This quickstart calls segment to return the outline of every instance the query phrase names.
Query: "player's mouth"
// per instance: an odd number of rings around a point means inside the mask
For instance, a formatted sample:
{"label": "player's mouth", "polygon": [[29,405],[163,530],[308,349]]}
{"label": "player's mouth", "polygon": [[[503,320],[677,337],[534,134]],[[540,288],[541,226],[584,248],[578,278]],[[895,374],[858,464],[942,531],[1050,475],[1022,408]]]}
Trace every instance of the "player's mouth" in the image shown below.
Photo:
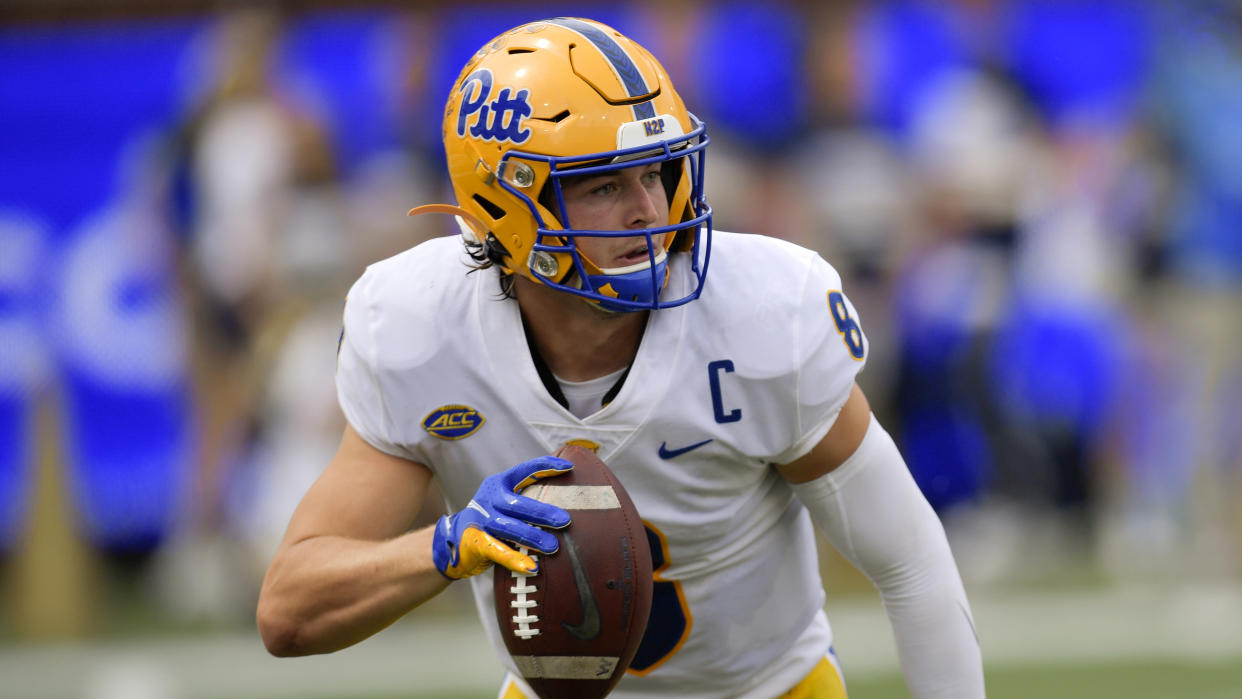
{"label": "player's mouth", "polygon": [[650,261],[649,246],[644,242],[634,246],[622,254],[614,258],[614,266],[621,267],[626,267]]}

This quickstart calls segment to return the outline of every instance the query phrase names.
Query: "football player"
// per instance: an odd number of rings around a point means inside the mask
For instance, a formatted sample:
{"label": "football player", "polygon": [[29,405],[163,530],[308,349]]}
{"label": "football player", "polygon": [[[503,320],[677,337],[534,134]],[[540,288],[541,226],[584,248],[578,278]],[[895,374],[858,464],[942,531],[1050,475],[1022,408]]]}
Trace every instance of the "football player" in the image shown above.
{"label": "football player", "polygon": [[[521,549],[552,552],[568,512],[515,494],[523,485],[563,473],[571,464],[548,455],[568,441],[592,446],[624,484],[645,520],[655,565],[653,613],[636,657],[614,695],[622,697],[845,697],[815,553],[814,526],[871,579],[884,600],[908,686],[915,697],[965,699],[984,696],[980,650],[964,589],[942,527],[854,380],[866,361],[869,345],[836,270],[813,252],[773,238],[715,231],[703,189],[706,128],[683,104],[664,69],[645,49],[608,26],[584,19],[559,18],[522,25],[488,43],[466,64],[449,96],[442,131],[457,203],[413,210],[455,213],[463,235],[433,240],[369,267],[347,296],[337,375],[338,398],[348,422],[339,451],[301,502],[263,583],[257,618],[267,649],[278,656],[331,652],[371,636],[459,579],[469,579],[483,623],[509,671],[501,697],[533,697],[506,653],[494,618],[489,566],[532,572],[537,563]],[[434,526],[408,532],[431,478],[436,477],[450,512]]]}

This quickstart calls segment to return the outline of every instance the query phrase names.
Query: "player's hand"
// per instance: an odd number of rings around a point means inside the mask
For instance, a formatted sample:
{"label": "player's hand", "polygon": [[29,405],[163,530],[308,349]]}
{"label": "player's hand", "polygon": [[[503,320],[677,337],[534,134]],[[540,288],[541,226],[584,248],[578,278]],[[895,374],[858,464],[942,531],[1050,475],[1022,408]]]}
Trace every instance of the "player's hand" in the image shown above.
{"label": "player's hand", "polygon": [[558,538],[540,527],[562,528],[570,523],[570,515],[565,509],[516,494],[520,490],[540,480],[568,472],[573,466],[571,461],[551,456],[543,456],[522,463],[484,480],[467,507],[459,512],[442,517],[436,525],[432,546],[432,556],[437,569],[449,579],[461,579],[482,573],[495,562],[517,573],[534,573],[538,566],[531,557],[514,549],[504,542],[509,542],[548,554],[555,552],[559,546]]}

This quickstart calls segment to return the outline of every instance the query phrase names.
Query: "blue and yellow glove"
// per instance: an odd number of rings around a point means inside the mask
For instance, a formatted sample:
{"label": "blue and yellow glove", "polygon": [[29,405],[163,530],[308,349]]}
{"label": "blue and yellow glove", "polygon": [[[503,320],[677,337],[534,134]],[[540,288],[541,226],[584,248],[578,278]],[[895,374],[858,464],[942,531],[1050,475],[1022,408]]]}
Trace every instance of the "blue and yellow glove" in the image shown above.
{"label": "blue and yellow glove", "polygon": [[570,523],[570,515],[565,509],[516,494],[522,489],[540,480],[562,474],[572,469],[572,462],[557,457],[543,456],[522,463],[485,479],[466,508],[456,513],[442,517],[437,524],[432,541],[432,560],[441,573],[451,579],[461,579],[482,573],[495,562],[517,573],[534,573],[538,566],[533,559],[507,545],[506,541],[548,554],[555,552],[559,546],[558,538],[539,527],[563,528]]}

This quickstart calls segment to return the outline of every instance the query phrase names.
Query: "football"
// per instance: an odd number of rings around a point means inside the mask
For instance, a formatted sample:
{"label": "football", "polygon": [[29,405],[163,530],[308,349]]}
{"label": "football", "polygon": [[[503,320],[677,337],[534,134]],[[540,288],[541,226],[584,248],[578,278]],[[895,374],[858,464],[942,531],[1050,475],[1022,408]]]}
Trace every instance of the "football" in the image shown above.
{"label": "football", "polygon": [[645,529],[634,504],[611,470],[590,450],[580,446],[564,446],[555,454],[575,463],[571,472],[527,487],[521,494],[568,509],[573,521],[564,529],[554,531],[561,545],[551,556],[525,551],[539,562],[539,571],[530,576],[514,573],[500,566],[494,566],[494,589],[496,614],[506,647],[526,683],[544,699],[594,699],[608,695],[624,674],[638,648],[646,628],[652,600],[652,560]]}

